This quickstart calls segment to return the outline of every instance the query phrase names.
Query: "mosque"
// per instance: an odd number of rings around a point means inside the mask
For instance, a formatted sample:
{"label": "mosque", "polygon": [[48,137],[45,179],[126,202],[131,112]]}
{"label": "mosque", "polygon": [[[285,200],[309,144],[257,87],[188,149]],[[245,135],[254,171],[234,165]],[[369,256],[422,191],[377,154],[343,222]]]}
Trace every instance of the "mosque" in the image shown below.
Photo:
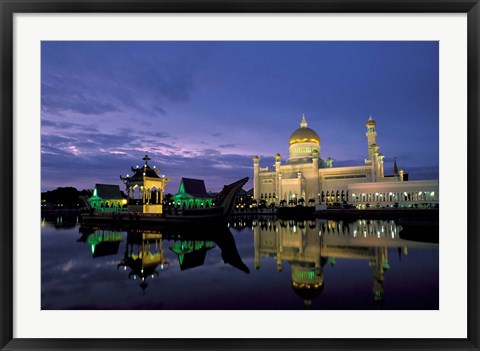
{"label": "mosque", "polygon": [[383,207],[438,207],[438,180],[408,181],[408,174],[398,169],[395,160],[393,177],[384,174],[384,155],[379,152],[379,147],[376,142],[377,135],[376,122],[371,115],[366,122],[367,156],[362,166],[334,167],[332,158],[328,157],[324,160],[321,156],[320,136],[309,127],[303,114],[300,127],[292,133],[289,139],[289,159],[282,164],[282,157],[278,152],[275,156],[274,169],[260,166],[260,157],[253,156],[254,176],[254,199],[279,206],[286,204],[319,204],[350,203],[359,208],[372,206]]}

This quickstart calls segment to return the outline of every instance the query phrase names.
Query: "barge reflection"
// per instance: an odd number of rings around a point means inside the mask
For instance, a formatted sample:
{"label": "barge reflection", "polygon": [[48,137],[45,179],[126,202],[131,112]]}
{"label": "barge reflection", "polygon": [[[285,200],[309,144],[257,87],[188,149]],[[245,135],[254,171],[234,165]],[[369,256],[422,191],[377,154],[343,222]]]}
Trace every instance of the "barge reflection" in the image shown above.
{"label": "barge reflection", "polygon": [[245,264],[239,254],[232,234],[226,225],[211,227],[207,234],[201,230],[190,228],[184,228],[180,230],[171,229],[155,230],[133,230],[123,231],[119,229],[105,228],[90,226],[82,226],[79,230],[81,236],[76,242],[86,243],[90,245],[93,258],[111,255],[117,255],[120,244],[126,236],[125,249],[122,260],[117,264],[117,269],[123,268],[125,270],[129,269],[128,278],[139,279],[139,285],[144,291],[148,286],[147,279],[159,277],[159,271],[169,266],[170,262],[166,259],[164,249],[164,241],[174,242],[168,249],[177,256],[181,271],[201,266],[203,265],[208,251],[216,247],[221,250],[221,256],[224,262],[248,274],[250,270]]}

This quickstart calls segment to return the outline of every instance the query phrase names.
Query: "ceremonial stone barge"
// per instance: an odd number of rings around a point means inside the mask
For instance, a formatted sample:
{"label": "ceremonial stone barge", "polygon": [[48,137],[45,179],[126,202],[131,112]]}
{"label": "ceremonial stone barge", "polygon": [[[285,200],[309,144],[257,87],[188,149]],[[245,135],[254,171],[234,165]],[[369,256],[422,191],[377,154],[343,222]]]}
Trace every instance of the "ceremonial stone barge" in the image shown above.
{"label": "ceremonial stone barge", "polygon": [[[119,185],[97,184],[93,192],[93,196],[86,201],[90,211],[82,216],[82,222],[99,223],[122,223],[122,226],[133,226],[137,227],[170,224],[194,224],[200,222],[223,221],[232,213],[237,195],[249,178],[246,177],[224,187],[215,202],[205,197],[202,191],[202,200],[191,197],[185,198],[185,189],[174,196],[175,200],[182,196],[182,201],[175,201],[164,209],[164,190],[166,185],[171,179],[159,174],[159,170],[156,166],[151,167],[147,162],[152,159],[145,154],[143,166],[130,167],[134,175],[119,176],[126,187],[126,198],[122,198]],[[193,179],[183,178],[180,188],[185,187],[187,180],[192,184]]]}

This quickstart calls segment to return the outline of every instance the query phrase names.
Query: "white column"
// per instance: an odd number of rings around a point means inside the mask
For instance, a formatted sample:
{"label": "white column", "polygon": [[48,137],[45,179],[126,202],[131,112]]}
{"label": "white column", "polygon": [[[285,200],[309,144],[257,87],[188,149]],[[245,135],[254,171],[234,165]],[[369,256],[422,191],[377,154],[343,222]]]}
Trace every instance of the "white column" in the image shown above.
{"label": "white column", "polygon": [[254,199],[258,201],[260,200],[260,189],[259,172],[260,174],[259,167],[259,163],[260,159],[258,156],[254,156],[253,158],[254,166]]}

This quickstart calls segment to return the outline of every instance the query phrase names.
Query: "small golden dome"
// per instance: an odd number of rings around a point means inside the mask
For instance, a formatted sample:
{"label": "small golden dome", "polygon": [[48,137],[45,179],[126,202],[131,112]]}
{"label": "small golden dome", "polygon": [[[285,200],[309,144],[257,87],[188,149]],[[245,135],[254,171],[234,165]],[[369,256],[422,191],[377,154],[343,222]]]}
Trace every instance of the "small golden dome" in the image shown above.
{"label": "small golden dome", "polygon": [[370,114],[369,118],[365,124],[366,127],[373,126],[377,125],[376,124],[376,122]]}

